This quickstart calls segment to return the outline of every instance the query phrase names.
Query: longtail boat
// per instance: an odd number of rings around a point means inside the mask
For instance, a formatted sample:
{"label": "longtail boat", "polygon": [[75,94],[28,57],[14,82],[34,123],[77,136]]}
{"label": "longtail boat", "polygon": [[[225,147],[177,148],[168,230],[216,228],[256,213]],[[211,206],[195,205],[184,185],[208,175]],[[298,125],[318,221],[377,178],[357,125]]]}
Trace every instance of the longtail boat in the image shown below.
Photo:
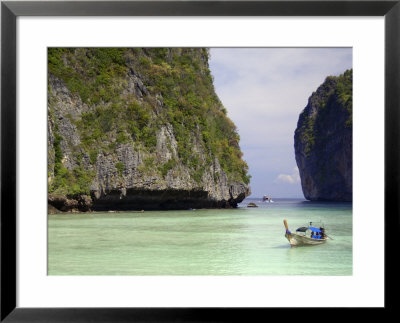
{"label": "longtail boat", "polygon": [[282,220],[286,229],[285,236],[288,240],[291,246],[314,245],[318,245],[326,242],[328,237],[326,234],[323,225],[318,228],[312,226],[312,222],[307,226],[299,227],[294,234],[289,230],[288,225],[286,220]]}

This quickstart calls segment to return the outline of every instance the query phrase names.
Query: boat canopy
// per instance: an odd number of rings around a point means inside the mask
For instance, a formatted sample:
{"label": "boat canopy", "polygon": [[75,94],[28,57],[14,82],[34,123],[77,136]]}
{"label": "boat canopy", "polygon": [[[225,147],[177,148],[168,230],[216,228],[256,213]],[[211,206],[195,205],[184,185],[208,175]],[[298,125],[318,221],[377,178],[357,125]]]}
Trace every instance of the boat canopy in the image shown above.
{"label": "boat canopy", "polygon": [[323,232],[319,229],[314,227],[301,227],[297,229],[296,232],[306,232],[307,230],[311,230],[313,232]]}

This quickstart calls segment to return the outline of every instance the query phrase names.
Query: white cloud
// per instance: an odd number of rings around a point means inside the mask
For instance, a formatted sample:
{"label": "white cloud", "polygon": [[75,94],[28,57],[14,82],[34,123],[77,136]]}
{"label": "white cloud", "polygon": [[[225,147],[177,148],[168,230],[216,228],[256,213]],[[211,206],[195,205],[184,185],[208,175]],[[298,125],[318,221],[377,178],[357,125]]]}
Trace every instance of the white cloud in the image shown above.
{"label": "white cloud", "polygon": [[281,182],[292,184],[295,184],[300,182],[299,170],[296,166],[293,171],[293,174],[289,175],[290,174],[279,174],[275,180],[274,182],[278,183]]}
{"label": "white cloud", "polygon": [[307,104],[308,98],[324,80],[329,75],[339,74],[352,65],[350,48],[212,48],[210,65],[215,82],[215,87],[219,97],[228,111],[228,115],[237,126],[243,143],[247,145],[251,142],[261,144],[266,142],[293,145],[293,137],[299,114]]}

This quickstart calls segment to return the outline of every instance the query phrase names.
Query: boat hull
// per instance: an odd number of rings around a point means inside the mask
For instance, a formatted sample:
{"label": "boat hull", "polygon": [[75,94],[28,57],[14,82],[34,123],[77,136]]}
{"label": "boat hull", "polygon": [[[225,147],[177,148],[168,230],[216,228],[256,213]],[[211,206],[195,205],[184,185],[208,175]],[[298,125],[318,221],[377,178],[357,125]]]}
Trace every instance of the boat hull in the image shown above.
{"label": "boat hull", "polygon": [[285,236],[288,240],[292,247],[293,246],[313,245],[317,245],[325,243],[327,239],[326,238],[322,239],[313,239],[313,238],[302,235],[290,233],[286,233]]}

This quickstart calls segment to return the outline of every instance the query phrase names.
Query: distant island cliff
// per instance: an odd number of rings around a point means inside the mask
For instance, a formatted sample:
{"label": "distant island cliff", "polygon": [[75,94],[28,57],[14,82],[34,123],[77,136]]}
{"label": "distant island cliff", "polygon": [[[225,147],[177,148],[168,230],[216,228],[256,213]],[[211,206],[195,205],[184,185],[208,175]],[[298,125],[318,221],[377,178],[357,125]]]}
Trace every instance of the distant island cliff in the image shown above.
{"label": "distant island cliff", "polygon": [[250,194],[248,167],[242,157],[237,130],[215,92],[208,64],[209,52],[204,48],[48,48],[48,195],[49,211],[129,210],[234,207]]}
{"label": "distant island cliff", "polygon": [[331,201],[352,201],[352,70],[348,70],[338,77],[328,76],[324,82],[310,97],[307,105],[300,115],[294,137],[295,156],[300,175],[302,188],[305,198],[314,201],[320,200]]}

